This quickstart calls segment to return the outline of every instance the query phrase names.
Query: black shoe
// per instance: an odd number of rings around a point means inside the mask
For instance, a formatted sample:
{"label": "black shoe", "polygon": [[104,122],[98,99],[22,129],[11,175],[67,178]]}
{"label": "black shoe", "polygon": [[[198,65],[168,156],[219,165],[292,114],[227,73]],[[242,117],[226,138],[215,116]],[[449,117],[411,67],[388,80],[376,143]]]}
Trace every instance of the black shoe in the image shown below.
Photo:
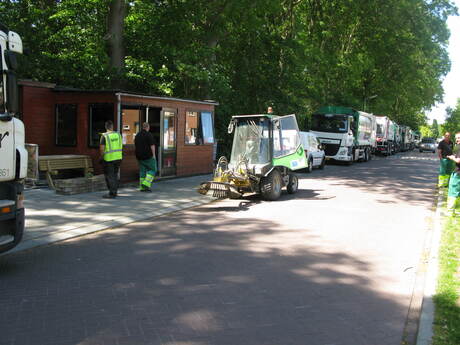
{"label": "black shoe", "polygon": [[142,189],[139,191],[144,192],[149,192],[149,193],[153,191],[150,189]]}
{"label": "black shoe", "polygon": [[103,198],[107,199],[111,199],[116,198],[116,195],[108,194],[106,194],[102,196]]}

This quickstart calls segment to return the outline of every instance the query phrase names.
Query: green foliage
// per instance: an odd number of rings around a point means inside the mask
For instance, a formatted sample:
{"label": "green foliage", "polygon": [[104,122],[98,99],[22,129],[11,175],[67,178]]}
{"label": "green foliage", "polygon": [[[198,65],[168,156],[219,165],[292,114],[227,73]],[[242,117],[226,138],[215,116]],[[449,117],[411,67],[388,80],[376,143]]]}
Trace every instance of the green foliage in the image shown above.
{"label": "green foliage", "polygon": [[456,9],[450,0],[389,0],[376,2],[333,0],[215,0],[128,0],[124,28],[125,62],[123,71],[111,68],[111,54],[108,48],[108,13],[113,0],[11,0],[0,2],[1,21],[21,35],[31,54],[23,59],[20,77],[91,89],[113,87],[120,78],[130,91],[196,99],[213,99],[220,103],[216,110],[217,138],[228,147],[227,123],[231,115],[264,112],[270,104],[278,114],[297,113],[301,129],[308,129],[310,114],[321,105],[334,104],[363,109],[365,101],[368,112],[389,116],[398,123],[416,128],[427,121],[422,113],[442,98],[441,78],[451,69],[446,49],[449,35],[446,23],[447,16],[455,14]]}
{"label": "green foliage", "polygon": [[432,131],[431,126],[429,126],[423,125],[419,127],[419,131],[421,135],[421,137],[427,137],[434,138],[434,135]]}
{"label": "green foliage", "polygon": [[455,109],[448,108],[447,111],[447,115],[446,120],[443,126],[443,131],[452,133],[453,134],[460,132],[460,99],[458,99],[457,102]]}
{"label": "green foliage", "polygon": [[439,125],[436,119],[434,119],[431,126],[431,131],[434,138],[439,138],[441,134],[440,133]]}

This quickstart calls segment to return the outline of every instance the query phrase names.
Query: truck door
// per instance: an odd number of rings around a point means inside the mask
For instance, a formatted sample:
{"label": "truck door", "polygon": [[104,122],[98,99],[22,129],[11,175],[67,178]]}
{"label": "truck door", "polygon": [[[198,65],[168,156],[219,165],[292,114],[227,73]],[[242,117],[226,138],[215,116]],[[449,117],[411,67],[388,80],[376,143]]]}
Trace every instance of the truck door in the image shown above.
{"label": "truck door", "polygon": [[15,149],[14,137],[15,131],[14,126],[15,122],[12,120],[8,121],[0,121],[0,182],[5,181],[11,181],[15,179],[16,154]]}

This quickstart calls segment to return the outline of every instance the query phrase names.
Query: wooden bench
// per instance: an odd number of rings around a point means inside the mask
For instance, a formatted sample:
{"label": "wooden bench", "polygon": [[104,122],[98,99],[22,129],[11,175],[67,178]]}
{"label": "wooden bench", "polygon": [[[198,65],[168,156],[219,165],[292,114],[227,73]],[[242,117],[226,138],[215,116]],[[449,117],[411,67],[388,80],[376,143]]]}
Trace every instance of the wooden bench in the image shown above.
{"label": "wooden bench", "polygon": [[47,156],[39,156],[39,163],[38,163],[40,171],[46,172],[46,178],[49,185],[52,189],[56,189],[53,181],[52,176],[58,174],[60,170],[71,169],[83,169],[84,177],[91,177],[94,170],[91,157],[86,155],[49,155]]}

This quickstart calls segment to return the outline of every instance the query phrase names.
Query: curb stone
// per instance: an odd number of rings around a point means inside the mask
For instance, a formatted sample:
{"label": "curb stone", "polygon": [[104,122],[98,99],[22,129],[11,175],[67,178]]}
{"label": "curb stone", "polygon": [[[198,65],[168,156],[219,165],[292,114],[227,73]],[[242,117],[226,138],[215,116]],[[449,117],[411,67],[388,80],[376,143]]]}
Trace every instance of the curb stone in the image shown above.
{"label": "curb stone", "polygon": [[428,260],[428,264],[424,290],[424,294],[418,332],[416,345],[430,345],[432,344],[434,316],[435,308],[433,298],[436,292],[436,288],[438,272],[438,257],[441,235],[442,230],[441,227],[441,213],[444,195],[441,189],[437,197],[436,209],[433,229],[432,242]]}

